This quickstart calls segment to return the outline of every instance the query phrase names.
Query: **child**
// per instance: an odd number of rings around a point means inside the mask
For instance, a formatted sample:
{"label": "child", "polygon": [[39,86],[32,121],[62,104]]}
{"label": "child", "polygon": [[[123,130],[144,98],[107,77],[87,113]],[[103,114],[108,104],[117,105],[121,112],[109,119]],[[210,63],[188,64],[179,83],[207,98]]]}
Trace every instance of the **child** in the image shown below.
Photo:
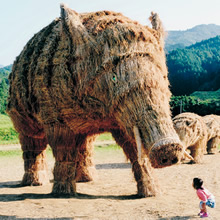
{"label": "child", "polygon": [[206,210],[206,205],[212,208],[216,207],[215,206],[215,199],[212,193],[210,193],[207,189],[202,186],[203,184],[203,183],[202,179],[198,178],[194,178],[193,181],[193,186],[196,190],[197,195],[201,201],[200,202],[200,213],[197,215],[200,215],[201,218],[208,217],[207,208]]}

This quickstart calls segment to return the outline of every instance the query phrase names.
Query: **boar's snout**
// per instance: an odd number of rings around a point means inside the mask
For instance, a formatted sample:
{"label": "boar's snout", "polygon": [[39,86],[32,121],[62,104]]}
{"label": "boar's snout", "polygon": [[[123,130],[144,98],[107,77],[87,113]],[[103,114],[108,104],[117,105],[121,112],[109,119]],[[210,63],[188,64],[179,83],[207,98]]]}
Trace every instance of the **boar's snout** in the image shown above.
{"label": "boar's snout", "polygon": [[183,147],[179,140],[173,139],[167,138],[169,139],[163,139],[155,143],[151,149],[150,153],[149,151],[149,156],[151,163],[154,168],[160,168],[173,165],[177,163],[181,160],[183,153]]}

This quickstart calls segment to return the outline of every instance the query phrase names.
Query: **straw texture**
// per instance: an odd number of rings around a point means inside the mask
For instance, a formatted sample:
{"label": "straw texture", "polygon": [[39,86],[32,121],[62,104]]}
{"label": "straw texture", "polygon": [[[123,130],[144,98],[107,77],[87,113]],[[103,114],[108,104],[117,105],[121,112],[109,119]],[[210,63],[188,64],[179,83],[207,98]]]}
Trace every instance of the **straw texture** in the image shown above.
{"label": "straw texture", "polygon": [[[66,194],[75,195],[75,181],[88,181],[93,179],[92,144],[96,135],[106,131],[111,132],[132,163],[135,178],[138,183],[138,195],[143,196],[155,195],[154,183],[151,166],[156,167],[164,167],[177,163],[182,156],[182,146],[174,129],[169,108],[170,93],[164,49],[164,31],[158,15],[153,12],[150,17],[152,28],[140,24],[118,13],[107,11],[80,14],[61,4],[61,16],[35,35],[29,41],[14,63],[10,77],[10,86],[8,106],[7,111],[11,118],[17,131],[24,136],[34,139],[43,139],[51,146],[56,161],[54,169],[54,182],[53,193],[58,194]],[[137,147],[133,130],[134,125],[139,130],[140,138],[142,142],[143,154],[151,160],[147,164],[137,162]],[[32,145],[28,151],[34,151],[36,145]],[[165,144],[159,140],[169,137]]]}
{"label": "straw texture", "polygon": [[192,163],[202,163],[203,159],[203,156],[206,152],[207,135],[207,131],[205,123],[203,121],[202,117],[194,113],[186,112],[187,113],[182,113],[178,115],[173,118],[174,127],[176,130],[185,148],[191,151],[191,155],[194,159],[195,160],[190,162]]}
{"label": "straw texture", "polygon": [[32,185],[36,186],[39,185],[43,185],[49,183],[48,172],[48,168],[46,160],[46,153],[47,141],[44,139],[38,139],[32,138],[25,136],[20,135],[19,137],[23,153],[24,165],[25,174],[24,175],[22,180],[21,185],[25,186],[28,185]]}
{"label": "straw texture", "polygon": [[219,151],[218,147],[220,144],[220,116],[211,114],[212,115],[209,115],[203,116],[203,119],[207,127],[208,138],[207,139],[207,150],[208,154],[214,154],[218,152]]}
{"label": "straw texture", "polygon": [[95,140],[97,135],[93,135],[86,138],[85,137],[85,141],[79,147],[77,162],[76,177],[76,182],[85,182],[92,181],[93,179],[96,175],[96,171],[93,160],[93,152],[94,146],[93,144]]}

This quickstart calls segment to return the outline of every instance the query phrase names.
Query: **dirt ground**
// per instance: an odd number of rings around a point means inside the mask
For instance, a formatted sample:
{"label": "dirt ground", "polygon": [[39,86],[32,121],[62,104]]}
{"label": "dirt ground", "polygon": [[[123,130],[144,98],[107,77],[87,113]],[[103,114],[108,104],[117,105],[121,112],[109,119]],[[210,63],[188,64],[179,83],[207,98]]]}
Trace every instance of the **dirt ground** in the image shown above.
{"label": "dirt ground", "polygon": [[[126,160],[121,150],[115,151],[109,151],[95,154],[95,160],[97,172],[96,178],[93,182],[85,183],[77,183],[77,188],[78,196],[74,198],[53,198],[50,194],[52,187],[52,183],[44,186],[32,187],[18,187],[23,175],[23,163],[22,158],[17,156],[9,158],[0,158],[0,219],[70,219],[79,220],[83,219],[100,220],[152,220],[156,219],[163,220],[175,220],[179,219],[183,220],[200,219],[197,215],[199,210],[198,206],[199,202],[195,191],[192,187],[192,179],[195,177],[202,177],[206,186],[215,196],[217,205],[214,209],[208,208],[210,215],[209,219],[220,220],[220,185],[220,153],[213,155],[205,155],[203,164],[196,165],[180,164],[170,167],[155,170],[155,174],[160,182],[161,194],[156,197],[146,198],[138,198],[136,195],[137,189],[129,163]],[[52,156],[48,156],[48,161],[51,178],[54,161]],[[13,145],[13,149],[17,147]]]}

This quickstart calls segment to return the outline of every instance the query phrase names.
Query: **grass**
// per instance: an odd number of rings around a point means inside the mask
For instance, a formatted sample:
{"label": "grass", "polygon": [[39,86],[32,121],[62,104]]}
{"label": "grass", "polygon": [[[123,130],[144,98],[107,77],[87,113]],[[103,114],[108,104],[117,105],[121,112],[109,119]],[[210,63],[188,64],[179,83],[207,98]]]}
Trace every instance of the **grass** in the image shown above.
{"label": "grass", "polygon": [[17,149],[15,150],[2,150],[0,151],[0,155],[1,159],[3,157],[9,157],[22,156],[22,150]]}
{"label": "grass", "polygon": [[112,144],[105,147],[101,146],[95,146],[95,153],[99,153],[100,151],[100,153],[114,151],[121,151],[122,149],[119,145],[115,144]]}
{"label": "grass", "polygon": [[[5,149],[1,150],[0,151],[0,157],[9,157],[22,156],[22,152],[21,149],[7,149],[7,145],[14,144],[19,144],[18,135],[13,126],[12,122],[8,116],[6,115],[0,114],[0,145],[5,145]],[[95,146],[95,154],[99,155],[103,153],[103,152],[107,153],[113,151],[118,151],[122,149],[118,146],[119,145],[114,144],[106,146],[107,147],[102,147],[100,142],[100,146]],[[108,141],[113,140],[113,138],[111,134],[106,132],[98,136],[96,140],[101,142],[104,141]],[[50,147],[49,148],[48,146],[47,151],[48,156],[52,155],[52,151]]]}
{"label": "grass", "polygon": [[9,144],[15,144],[19,143],[18,138],[18,133],[16,132],[10,119],[7,115],[0,114],[0,145]]}
{"label": "grass", "polygon": [[[10,119],[7,115],[0,114],[0,145],[17,144],[19,143],[18,137],[18,133],[16,132],[14,128],[11,120]],[[96,140],[99,141],[113,140],[111,133],[104,133],[100,135],[99,135]]]}
{"label": "grass", "polygon": [[[95,155],[98,155],[96,156],[101,157],[101,155],[106,154],[108,155],[110,153],[115,152],[113,153],[122,152],[122,148],[115,144],[111,145],[109,145],[105,147],[97,146],[95,146],[94,151]],[[7,151],[7,147],[6,145],[4,150],[0,150],[0,158],[7,157],[18,157],[16,156],[22,157],[22,150],[20,149],[8,149]],[[48,157],[53,157],[52,154],[52,149],[49,147],[48,147],[46,152]]]}
{"label": "grass", "polygon": [[[22,158],[22,150],[18,148],[12,149],[10,149],[9,145],[12,144],[19,144],[18,135],[16,131],[14,130],[13,125],[10,119],[7,115],[4,115],[0,114],[0,145],[4,145],[4,147],[1,147],[0,154],[0,158],[3,159],[7,160],[9,158],[13,158],[13,160],[17,158]],[[99,146],[95,146],[94,151],[94,153],[95,157],[100,159],[104,161],[108,160],[110,158],[115,157],[115,158],[121,155],[122,154],[122,150],[119,146],[115,144],[107,145],[105,143],[105,147],[102,146],[102,141],[109,141],[113,140],[111,133],[103,133],[97,137],[96,141],[100,141]],[[53,158],[52,151],[50,147],[47,148],[47,154],[49,160],[49,158]]]}
{"label": "grass", "polygon": [[113,138],[111,134],[112,133],[106,133],[108,132],[104,133],[98,136],[96,140],[99,141],[113,140]]}
{"label": "grass", "polygon": [[197,91],[191,94],[190,96],[197,98],[199,98],[201,100],[208,102],[211,100],[214,100],[219,101],[220,99],[220,89],[216,91]]}

